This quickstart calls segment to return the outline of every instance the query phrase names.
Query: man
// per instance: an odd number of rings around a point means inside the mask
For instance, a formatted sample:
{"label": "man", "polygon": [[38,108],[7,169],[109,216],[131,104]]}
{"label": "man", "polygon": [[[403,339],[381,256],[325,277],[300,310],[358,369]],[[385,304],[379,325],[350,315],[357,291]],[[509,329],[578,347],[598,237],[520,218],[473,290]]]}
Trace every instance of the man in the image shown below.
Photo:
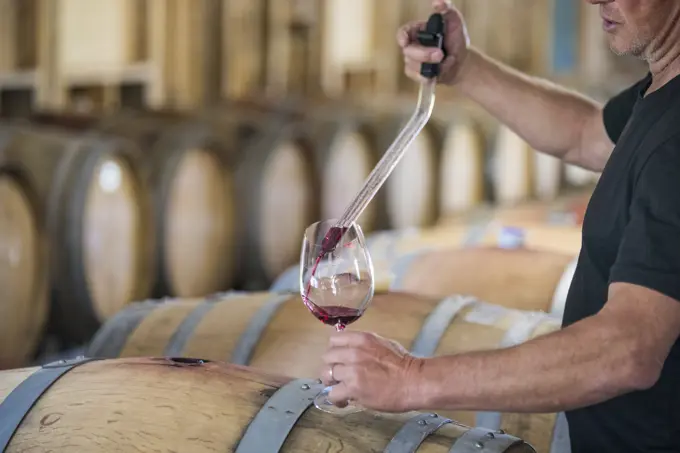
{"label": "man", "polygon": [[[649,64],[649,75],[602,106],[582,96],[508,68],[471,47],[461,14],[442,0],[436,0],[435,10],[444,14],[447,26],[446,51],[439,83],[454,86],[524,138],[533,148],[602,174],[588,207],[583,226],[583,243],[576,272],[569,292],[562,330],[507,349],[430,358],[415,358],[399,345],[369,333],[345,332],[334,335],[323,358],[325,365],[321,375],[326,385],[336,382],[329,399],[342,406],[348,400],[377,411],[458,410],[525,412],[567,412],[573,453],[680,452],[680,186],[680,0],[589,0],[601,13],[604,29],[614,53],[639,56]],[[441,62],[441,52],[418,46],[413,36],[422,23],[408,24],[397,33],[408,75],[417,81],[422,62]]]}

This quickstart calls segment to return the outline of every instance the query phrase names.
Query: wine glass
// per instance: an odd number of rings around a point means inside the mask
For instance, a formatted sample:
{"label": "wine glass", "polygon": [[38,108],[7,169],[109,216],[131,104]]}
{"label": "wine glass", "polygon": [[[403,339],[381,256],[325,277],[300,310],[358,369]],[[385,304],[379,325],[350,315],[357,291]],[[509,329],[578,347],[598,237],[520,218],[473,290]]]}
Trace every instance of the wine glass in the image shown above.
{"label": "wine glass", "polygon": [[[325,324],[334,326],[337,331],[342,331],[348,325],[361,317],[374,295],[374,275],[373,266],[363,233],[359,225],[353,222],[350,227],[339,227],[337,220],[332,219],[314,223],[305,230],[301,254],[300,290],[303,302],[316,318]],[[317,395],[314,401],[315,406],[322,411],[338,414],[345,414],[362,411],[358,407],[351,405],[341,408],[328,401],[327,396],[331,389],[330,385]]]}

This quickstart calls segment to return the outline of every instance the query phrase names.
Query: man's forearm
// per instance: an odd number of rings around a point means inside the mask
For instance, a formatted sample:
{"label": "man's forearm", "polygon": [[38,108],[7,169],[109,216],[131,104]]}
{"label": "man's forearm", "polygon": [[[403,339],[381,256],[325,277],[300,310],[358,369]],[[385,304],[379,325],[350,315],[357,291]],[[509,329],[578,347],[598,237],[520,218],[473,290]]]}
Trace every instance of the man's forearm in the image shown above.
{"label": "man's forearm", "polygon": [[418,359],[407,384],[410,406],[417,410],[472,410],[514,412],[555,412],[594,404],[633,390],[649,387],[653,380],[645,371],[649,365],[640,345],[636,344],[635,335],[617,327],[614,322],[591,317],[565,329],[508,349],[422,359]]}
{"label": "man's forearm", "polygon": [[535,149],[562,158],[582,145],[582,135],[585,121],[601,113],[601,104],[575,92],[556,85],[546,80],[524,74],[510,67],[491,59],[475,49],[470,49],[461,79],[457,85],[461,92],[479,104],[502,123],[507,125]]}

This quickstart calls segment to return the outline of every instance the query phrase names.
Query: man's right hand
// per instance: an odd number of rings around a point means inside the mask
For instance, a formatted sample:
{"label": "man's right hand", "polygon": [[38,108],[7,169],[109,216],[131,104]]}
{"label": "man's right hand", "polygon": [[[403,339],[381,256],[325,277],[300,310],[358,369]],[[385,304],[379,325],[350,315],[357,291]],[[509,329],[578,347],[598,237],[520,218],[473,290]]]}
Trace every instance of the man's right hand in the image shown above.
{"label": "man's right hand", "polygon": [[[468,55],[469,37],[462,14],[452,5],[449,0],[433,0],[434,13],[441,13],[445,20],[445,38],[444,47],[448,55],[441,65],[438,83],[450,85],[455,84],[462,76]],[[434,49],[422,46],[417,42],[417,32],[424,30],[427,20],[421,20],[408,23],[400,28],[397,35],[397,41],[403,52],[405,64],[405,72],[408,77],[417,82],[422,82],[426,79],[420,75],[420,71],[422,63],[442,63],[443,53],[438,49]]]}

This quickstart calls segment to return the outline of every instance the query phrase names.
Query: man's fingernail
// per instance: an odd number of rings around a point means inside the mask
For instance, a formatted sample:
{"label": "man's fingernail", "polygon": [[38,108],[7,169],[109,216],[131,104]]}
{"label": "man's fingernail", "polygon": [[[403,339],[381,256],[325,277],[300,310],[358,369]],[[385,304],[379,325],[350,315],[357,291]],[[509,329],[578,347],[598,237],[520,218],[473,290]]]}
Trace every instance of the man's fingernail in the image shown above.
{"label": "man's fingernail", "polygon": [[443,56],[441,51],[440,50],[436,50],[430,53],[430,58],[435,59],[441,59],[442,57]]}

